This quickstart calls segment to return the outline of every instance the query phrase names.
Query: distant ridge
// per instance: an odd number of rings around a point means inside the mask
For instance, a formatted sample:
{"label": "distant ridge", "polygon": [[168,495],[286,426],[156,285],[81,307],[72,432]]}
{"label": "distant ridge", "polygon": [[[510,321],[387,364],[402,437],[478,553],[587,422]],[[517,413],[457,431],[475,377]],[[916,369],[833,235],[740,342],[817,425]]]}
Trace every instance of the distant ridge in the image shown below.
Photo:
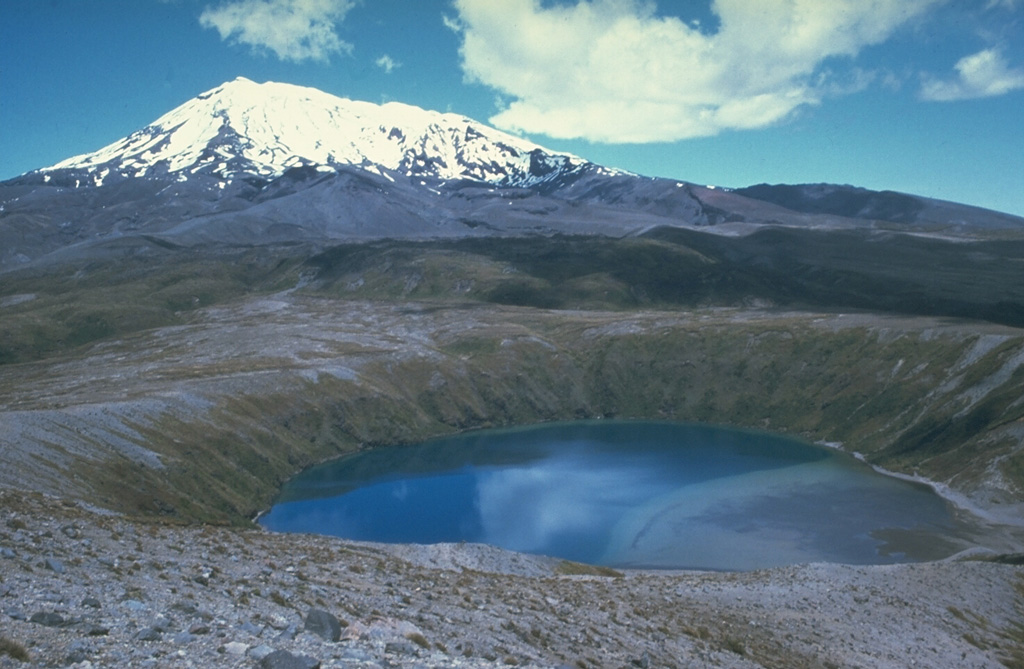
{"label": "distant ridge", "polygon": [[811,214],[836,215],[852,219],[913,225],[937,226],[941,227],[956,226],[979,229],[990,228],[1020,228],[1024,220],[1012,215],[967,205],[891,191],[874,191],[853,186],[819,183],[817,184],[779,185],[761,184],[734,190],[735,194],[781,206],[792,211]]}

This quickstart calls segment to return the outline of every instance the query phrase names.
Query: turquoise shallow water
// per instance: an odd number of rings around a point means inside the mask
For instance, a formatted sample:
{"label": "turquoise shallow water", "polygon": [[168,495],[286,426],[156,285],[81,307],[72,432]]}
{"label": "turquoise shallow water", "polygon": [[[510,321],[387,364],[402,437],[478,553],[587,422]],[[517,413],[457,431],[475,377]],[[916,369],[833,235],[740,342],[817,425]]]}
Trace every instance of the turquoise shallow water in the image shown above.
{"label": "turquoise shallow water", "polygon": [[479,542],[516,550],[617,567],[674,568],[742,570],[815,561],[873,564],[941,558],[956,551],[961,529],[948,503],[926,487],[881,475],[842,453],[775,435],[709,426],[654,422],[588,421],[469,433],[410,446],[377,449],[312,468],[289,482],[260,524],[274,531],[318,533],[359,540],[408,543]]}

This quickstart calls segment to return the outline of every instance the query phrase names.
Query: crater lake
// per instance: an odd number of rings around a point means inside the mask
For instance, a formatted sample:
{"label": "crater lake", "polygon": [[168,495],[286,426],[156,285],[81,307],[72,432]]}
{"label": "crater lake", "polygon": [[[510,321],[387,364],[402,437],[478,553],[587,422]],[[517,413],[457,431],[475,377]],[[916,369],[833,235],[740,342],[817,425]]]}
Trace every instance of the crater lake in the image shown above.
{"label": "crater lake", "polygon": [[775,434],[697,424],[600,420],[470,432],[417,444],[373,449],[313,467],[286,483],[277,502],[258,521],[272,531],[315,533],[363,541],[405,543],[477,542],[518,551],[619,568],[743,570],[810,562],[873,564],[939,559],[961,550],[969,530],[949,503],[925,485],[883,475],[845,453]]}

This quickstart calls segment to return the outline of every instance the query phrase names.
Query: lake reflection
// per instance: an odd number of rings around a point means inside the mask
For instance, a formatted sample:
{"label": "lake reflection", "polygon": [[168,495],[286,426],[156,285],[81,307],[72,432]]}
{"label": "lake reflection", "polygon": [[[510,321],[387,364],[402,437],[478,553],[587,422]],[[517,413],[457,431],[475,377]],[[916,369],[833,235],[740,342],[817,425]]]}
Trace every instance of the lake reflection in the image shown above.
{"label": "lake reflection", "polygon": [[378,449],[313,468],[287,483],[278,502],[259,522],[276,531],[321,533],[357,540],[412,543],[480,542],[515,550],[619,567],[690,568],[741,570],[813,561],[884,563],[944,557],[960,548],[960,529],[945,502],[925,487],[882,476],[846,455],[774,435],[699,425],[614,421],[593,421],[471,433],[412,446]]}

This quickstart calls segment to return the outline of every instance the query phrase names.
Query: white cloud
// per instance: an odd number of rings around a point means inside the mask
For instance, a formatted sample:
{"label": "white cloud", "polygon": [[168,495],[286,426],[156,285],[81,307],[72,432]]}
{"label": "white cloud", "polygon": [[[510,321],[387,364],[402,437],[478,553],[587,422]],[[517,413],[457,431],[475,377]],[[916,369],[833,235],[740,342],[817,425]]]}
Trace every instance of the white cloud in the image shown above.
{"label": "white cloud", "polygon": [[654,3],[637,0],[579,0],[550,6],[538,0],[455,0],[462,43],[462,63],[467,79],[492,87],[512,101],[490,120],[501,128],[606,142],[652,142],[714,135],[724,130],[764,127],[784,120],[803,105],[812,105],[844,88],[821,80],[821,65],[830,58],[855,56],[863,47],[884,41],[901,25],[941,0],[714,0],[712,7],[721,27],[712,35],[678,17],[656,15]]}
{"label": "white cloud", "polygon": [[337,36],[336,26],[354,5],[356,0],[233,0],[216,8],[206,7],[200,17],[200,24],[206,28],[215,28],[223,39],[232,39],[237,43],[246,44],[258,50],[269,50],[282,60],[297,62],[307,60],[326,62],[332,54],[350,51],[352,47]]}
{"label": "white cloud", "polygon": [[1024,88],[1024,69],[1010,68],[1002,54],[996,49],[990,48],[965,57],[958,61],[955,67],[957,74],[954,79],[946,80],[926,78],[922,84],[921,93],[923,99],[935,101],[952,101],[1001,95],[1017,89]]}
{"label": "white cloud", "polygon": [[388,55],[384,54],[378,58],[375,62],[376,65],[385,71],[385,73],[389,74],[397,68],[401,67],[401,63],[396,61]]}
{"label": "white cloud", "polygon": [[462,31],[463,27],[462,25],[457,19],[450,16],[446,14],[442,14],[442,19],[444,26],[450,30],[457,33]]}

